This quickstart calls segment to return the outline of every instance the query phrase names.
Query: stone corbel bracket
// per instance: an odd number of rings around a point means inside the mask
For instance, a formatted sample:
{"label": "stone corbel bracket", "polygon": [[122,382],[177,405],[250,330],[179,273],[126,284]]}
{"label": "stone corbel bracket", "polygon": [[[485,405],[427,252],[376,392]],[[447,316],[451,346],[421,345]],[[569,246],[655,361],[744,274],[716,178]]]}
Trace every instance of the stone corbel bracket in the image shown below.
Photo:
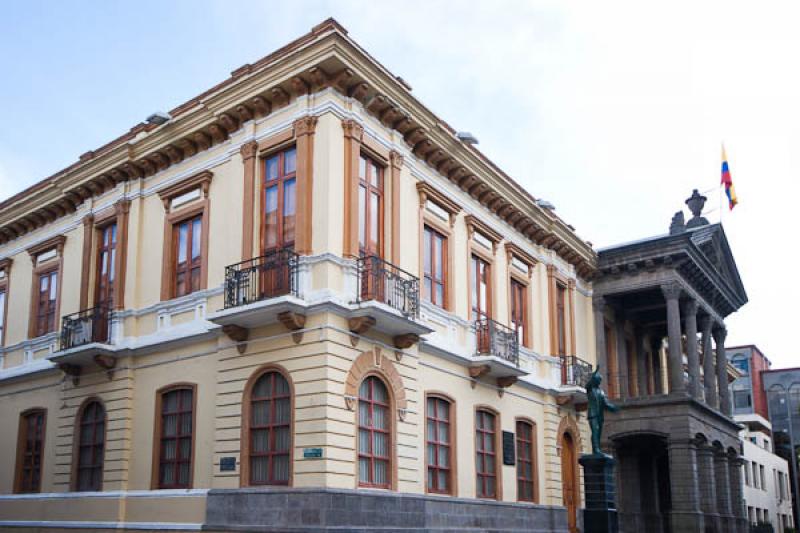
{"label": "stone corbel bracket", "polygon": [[474,389],[477,384],[477,380],[489,373],[491,369],[489,365],[478,365],[469,367],[469,376],[471,379],[471,388]]}
{"label": "stone corbel bracket", "polygon": [[279,314],[278,318],[285,327],[290,331],[292,331],[292,338],[295,344],[299,344],[302,340],[303,336],[302,330],[304,329],[306,321],[306,316],[292,311],[286,311]]}
{"label": "stone corbel bracket", "polygon": [[80,378],[82,373],[82,368],[78,365],[71,364],[65,363],[58,364],[58,368],[67,376],[71,376],[73,386],[78,386],[80,382]]}
{"label": "stone corbel bracket", "polygon": [[113,379],[114,371],[115,366],[116,368],[117,359],[108,355],[98,354],[93,357],[94,361],[98,366],[106,371],[108,380],[110,381]]}
{"label": "stone corbel bracket", "polygon": [[373,317],[367,316],[362,316],[348,319],[348,329],[354,334],[350,336],[351,346],[356,347],[359,340],[359,336],[363,335],[375,325],[376,321]]}
{"label": "stone corbel bracket", "polygon": [[507,376],[505,377],[500,377],[496,379],[496,383],[498,388],[498,396],[501,397],[504,395],[505,389],[513,385],[518,381],[518,377],[514,376]]}
{"label": "stone corbel bracket", "polygon": [[395,357],[398,362],[402,360],[403,350],[407,349],[419,342],[420,339],[418,334],[410,333],[393,336],[393,343],[396,349],[395,352]]}
{"label": "stone corbel bracket", "polygon": [[249,329],[233,324],[223,325],[222,332],[233,341],[237,343],[236,346],[237,350],[240,354],[244,354],[247,348],[247,342],[249,335]]}

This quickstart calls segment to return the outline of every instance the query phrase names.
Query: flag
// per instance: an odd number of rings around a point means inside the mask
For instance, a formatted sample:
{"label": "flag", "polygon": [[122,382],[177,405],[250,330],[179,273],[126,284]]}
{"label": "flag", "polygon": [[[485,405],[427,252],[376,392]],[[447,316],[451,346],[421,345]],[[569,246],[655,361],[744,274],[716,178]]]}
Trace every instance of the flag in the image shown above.
{"label": "flag", "polygon": [[732,210],[738,203],[738,199],[736,195],[729,168],[726,152],[723,144],[722,149],[721,185],[724,185],[727,198],[728,198],[729,210]]}

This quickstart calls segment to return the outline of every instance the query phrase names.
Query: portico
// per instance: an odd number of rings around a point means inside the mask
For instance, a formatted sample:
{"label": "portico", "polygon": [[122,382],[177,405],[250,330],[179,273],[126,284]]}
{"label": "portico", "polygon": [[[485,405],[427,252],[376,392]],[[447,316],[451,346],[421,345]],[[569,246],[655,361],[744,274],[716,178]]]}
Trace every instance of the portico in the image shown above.
{"label": "portico", "polygon": [[740,487],[740,452],[737,436],[738,426],[732,421],[727,362],[723,343],[727,333],[724,318],[748,301],[721,224],[710,224],[700,215],[705,199],[695,191],[686,202],[694,216],[685,225],[682,212],[675,215],[669,234],[599,251],[599,277],[595,280],[593,305],[598,360],[609,394],[622,409],[608,416],[603,446],[618,459],[619,514],[621,531],[700,532],[744,531],[745,518]]}

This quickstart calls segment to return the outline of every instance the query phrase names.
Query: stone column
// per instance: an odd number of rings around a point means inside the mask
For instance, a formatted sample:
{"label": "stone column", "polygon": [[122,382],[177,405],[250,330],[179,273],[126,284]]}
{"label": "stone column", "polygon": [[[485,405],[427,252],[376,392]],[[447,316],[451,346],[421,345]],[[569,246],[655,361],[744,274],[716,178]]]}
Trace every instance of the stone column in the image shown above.
{"label": "stone column", "polygon": [[683,291],[679,283],[675,282],[671,282],[661,286],[662,291],[666,300],[667,308],[668,352],[668,357],[670,392],[671,394],[676,393],[681,394],[686,392],[686,388],[683,375],[682,353],[681,346],[681,339],[680,308],[679,299]]}
{"label": "stone column", "polygon": [[700,377],[699,356],[697,346],[697,313],[698,305],[696,300],[690,299],[684,303],[683,307],[684,329],[687,341],[687,352],[689,379],[689,392],[692,398],[700,401]]}
{"label": "stone column", "polygon": [[617,369],[618,373],[617,380],[619,387],[620,398],[624,399],[630,396],[628,376],[629,376],[627,345],[625,330],[625,319],[624,314],[620,311],[615,311],[615,333],[617,349],[616,351],[617,357]]}
{"label": "stone column", "polygon": [[609,378],[608,369],[607,352],[605,332],[605,321],[604,314],[606,302],[602,296],[594,296],[592,302],[594,317],[596,348],[596,360],[601,372],[605,385],[605,389],[608,390]]}
{"label": "stone column", "polygon": [[692,440],[681,440],[677,439],[668,441],[670,484],[672,502],[671,523],[673,531],[679,531],[683,533],[704,533],[704,516],[700,511],[696,451],[696,443]]}
{"label": "stone column", "polygon": [[720,516],[722,531],[730,531],[732,514],[730,505],[731,499],[730,492],[731,488],[728,462],[728,458],[723,449],[719,448],[714,450],[714,461],[715,481],[717,501],[717,511]]}
{"label": "stone column", "polygon": [[702,511],[706,517],[706,526],[717,524],[713,531],[720,531],[719,516],[717,510],[717,499],[715,477],[714,455],[713,448],[705,442],[697,446],[697,453],[698,475],[700,487],[700,506]]}
{"label": "stone column", "polygon": [[717,385],[719,393],[719,408],[722,413],[728,416],[731,416],[730,390],[727,375],[727,360],[725,352],[725,340],[727,332],[724,326],[713,329],[716,346],[716,359]]}
{"label": "stone column", "polygon": [[639,397],[643,397],[648,396],[648,388],[647,359],[646,361],[647,353],[645,337],[641,331],[637,329],[636,336],[636,350],[637,376],[638,380],[637,385],[637,392]]}
{"label": "stone column", "polygon": [[719,404],[716,385],[716,373],[712,345],[712,331],[713,321],[710,316],[706,315],[701,318],[702,338],[702,342],[704,358],[703,364],[704,382],[705,401],[708,406],[715,408],[719,408]]}
{"label": "stone column", "polygon": [[661,357],[661,353],[662,337],[656,333],[651,336],[651,355],[653,368],[654,394],[664,394],[663,379],[663,371]]}

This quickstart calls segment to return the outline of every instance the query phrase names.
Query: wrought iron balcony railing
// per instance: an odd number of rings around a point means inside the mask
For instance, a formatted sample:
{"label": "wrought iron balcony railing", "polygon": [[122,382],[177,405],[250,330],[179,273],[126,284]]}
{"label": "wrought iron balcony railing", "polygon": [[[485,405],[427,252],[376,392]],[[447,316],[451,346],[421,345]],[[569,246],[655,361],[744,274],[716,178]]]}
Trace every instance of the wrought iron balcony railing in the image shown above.
{"label": "wrought iron balcony railing", "polygon": [[489,318],[483,317],[476,320],[473,325],[476,335],[476,355],[490,355],[498,357],[519,366],[519,340],[516,331]]}
{"label": "wrought iron balcony railing", "polygon": [[298,296],[298,270],[299,256],[291,248],[285,248],[226,267],[224,284],[225,290],[224,306],[226,309],[289,294]]}
{"label": "wrought iron balcony railing", "polygon": [[383,303],[399,311],[407,317],[415,318],[419,317],[419,279],[411,274],[388,262],[376,256],[366,256],[358,259],[357,265],[359,289],[358,290],[358,302],[374,300]]}
{"label": "wrought iron balcony railing", "polygon": [[60,348],[64,350],[92,343],[108,343],[110,339],[110,333],[111,327],[110,323],[112,312],[105,306],[98,306],[83,310],[63,317],[60,340]]}
{"label": "wrought iron balcony railing", "polygon": [[593,369],[591,364],[575,356],[560,356],[562,385],[585,387]]}

